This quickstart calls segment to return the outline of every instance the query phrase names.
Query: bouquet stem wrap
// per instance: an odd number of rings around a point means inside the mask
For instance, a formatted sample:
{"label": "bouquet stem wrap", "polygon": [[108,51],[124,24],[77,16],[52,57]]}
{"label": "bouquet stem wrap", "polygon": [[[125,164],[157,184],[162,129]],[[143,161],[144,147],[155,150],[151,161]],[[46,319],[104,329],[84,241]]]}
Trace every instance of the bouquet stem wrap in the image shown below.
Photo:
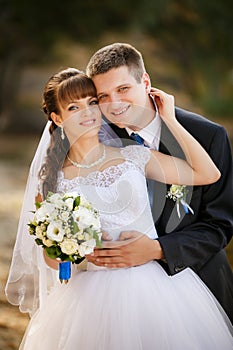
{"label": "bouquet stem wrap", "polygon": [[59,263],[59,279],[61,283],[68,283],[69,280],[71,276],[71,263],[70,261],[67,261]]}

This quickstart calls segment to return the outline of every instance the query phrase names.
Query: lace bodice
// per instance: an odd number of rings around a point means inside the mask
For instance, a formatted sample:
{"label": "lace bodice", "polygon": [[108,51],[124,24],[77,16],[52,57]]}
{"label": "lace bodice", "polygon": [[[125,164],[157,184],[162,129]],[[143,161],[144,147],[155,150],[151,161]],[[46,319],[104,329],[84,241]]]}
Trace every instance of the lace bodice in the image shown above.
{"label": "lace bodice", "polygon": [[103,229],[112,235],[113,239],[117,239],[121,231],[130,230],[136,230],[144,233],[153,238],[157,237],[151,213],[147,192],[147,188],[145,176],[145,166],[150,157],[150,150],[141,146],[128,146],[121,149],[121,153],[125,159],[125,161],[116,165],[110,166],[102,171],[95,171],[89,174],[85,177],[76,177],[72,179],[66,179],[63,172],[59,172],[58,177],[58,192],[76,192],[81,193],[87,197],[99,211],[101,216],[101,224]]}

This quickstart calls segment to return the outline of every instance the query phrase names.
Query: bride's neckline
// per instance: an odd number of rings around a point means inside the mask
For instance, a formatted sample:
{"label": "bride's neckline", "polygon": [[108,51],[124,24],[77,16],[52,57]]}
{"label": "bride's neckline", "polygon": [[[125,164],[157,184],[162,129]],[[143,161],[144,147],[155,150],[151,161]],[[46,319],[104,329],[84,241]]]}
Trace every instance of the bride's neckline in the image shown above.
{"label": "bride's neckline", "polygon": [[[146,162],[150,159],[150,154],[149,149],[141,146],[134,146],[130,145],[119,149],[122,157],[117,157],[110,159],[108,165],[106,162],[106,167],[103,167],[103,169],[94,169],[90,172],[85,173],[70,173],[66,174],[63,168],[58,173],[59,180],[79,182],[78,181],[79,178],[82,183],[85,183],[85,181],[90,182],[97,180],[98,181],[102,181],[106,180],[107,181],[114,176],[123,174],[124,170],[128,170],[130,168],[137,169],[145,172],[145,166]],[[70,175],[68,178],[67,175]]]}
{"label": "bride's neckline", "polygon": [[125,159],[117,164],[111,165],[107,167],[102,170],[94,170],[90,172],[86,175],[85,176],[79,175],[75,176],[71,178],[69,178],[65,177],[65,174],[63,170],[61,170],[58,172],[61,176],[63,180],[68,181],[72,181],[76,179],[87,179],[91,177],[97,176],[97,174],[100,175],[105,173],[111,170],[111,169],[115,169],[131,161],[129,159]]}

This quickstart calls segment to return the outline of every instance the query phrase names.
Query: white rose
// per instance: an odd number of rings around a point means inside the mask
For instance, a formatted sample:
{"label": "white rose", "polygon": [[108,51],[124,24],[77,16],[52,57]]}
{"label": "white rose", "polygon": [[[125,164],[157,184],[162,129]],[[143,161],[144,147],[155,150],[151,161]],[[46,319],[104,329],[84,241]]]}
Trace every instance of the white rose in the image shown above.
{"label": "white rose", "polygon": [[72,192],[66,192],[65,197],[72,197],[74,199],[79,196],[79,193],[75,191],[70,191]]}
{"label": "white rose", "polygon": [[61,242],[63,239],[65,233],[61,226],[59,222],[53,222],[49,224],[47,228],[47,237],[52,240],[54,241]]}
{"label": "white rose", "polygon": [[93,217],[92,224],[94,230],[99,231],[101,227],[100,217],[99,219],[99,217]]}
{"label": "white rose", "polygon": [[78,240],[81,240],[79,241],[84,240],[84,236],[82,232],[80,233],[78,233],[77,236]]}
{"label": "white rose", "polygon": [[72,234],[71,233],[71,231],[70,227],[66,226],[64,230],[65,230],[65,234],[68,235]]}
{"label": "white rose", "polygon": [[96,245],[96,243],[95,239],[90,239],[92,240],[89,240],[80,244],[79,247],[78,252],[79,250],[79,255],[82,257],[93,252]]}
{"label": "white rose", "polygon": [[35,213],[35,217],[34,220],[38,222],[41,221],[47,221],[45,220],[49,217],[53,210],[53,206],[49,203],[43,203],[43,205],[39,208],[37,209]]}
{"label": "white rose", "polygon": [[36,226],[35,232],[36,236],[40,239],[43,239],[44,235],[44,231],[43,228],[39,227],[41,226]]}
{"label": "white rose", "polygon": [[48,247],[51,247],[54,243],[52,240],[48,239],[45,237],[43,237],[42,240],[43,244]]}
{"label": "white rose", "polygon": [[60,210],[58,208],[54,208],[50,213],[49,216],[49,220],[50,222],[55,221],[57,221],[61,214],[60,215]]}
{"label": "white rose", "polygon": [[83,239],[86,241],[90,240],[91,238],[92,240],[92,237],[89,233],[85,232],[84,231],[84,235]]}
{"label": "white rose", "polygon": [[62,208],[64,206],[64,202],[62,198],[61,194],[57,193],[52,194],[49,198],[48,201],[54,205],[52,206],[54,206],[58,208]]}
{"label": "white rose", "polygon": [[80,205],[87,208],[91,208],[91,204],[85,197],[81,195],[80,198]]}
{"label": "white rose", "polygon": [[67,210],[65,211],[63,211],[60,215],[61,220],[65,222],[68,221],[70,214],[71,213]]}
{"label": "white rose", "polygon": [[77,252],[79,248],[79,246],[75,240],[71,239],[64,239],[64,240],[60,245],[62,252],[68,255],[77,253]]}
{"label": "white rose", "polygon": [[69,198],[65,199],[65,205],[67,206],[68,210],[72,211],[71,210],[73,209],[74,199],[75,198]]}
{"label": "white rose", "polygon": [[43,231],[46,231],[47,227],[43,222],[40,226]]}
{"label": "white rose", "polygon": [[78,210],[74,211],[73,213],[74,221],[75,219],[78,223],[78,226],[82,229],[89,228],[87,227],[93,226],[95,230],[96,229],[100,228],[100,223],[99,219],[96,218],[91,211],[86,208],[82,207],[79,207]]}

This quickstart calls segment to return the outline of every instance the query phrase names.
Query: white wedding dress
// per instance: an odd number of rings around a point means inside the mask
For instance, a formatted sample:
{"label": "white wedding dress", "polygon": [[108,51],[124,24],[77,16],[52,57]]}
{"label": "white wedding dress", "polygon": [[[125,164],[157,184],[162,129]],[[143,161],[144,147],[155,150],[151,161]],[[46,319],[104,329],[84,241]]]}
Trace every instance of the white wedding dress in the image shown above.
{"label": "white wedding dress", "polygon": [[[99,268],[89,263],[86,270],[78,270],[76,266],[72,266],[72,276],[68,284],[57,283],[48,296],[46,301],[42,308],[35,313],[30,322],[19,350],[174,350],[233,350],[233,329],[224,311],[211,293],[194,272],[189,267],[171,278],[155,260],[148,263],[137,267],[118,269]],[[80,192],[87,196],[100,211],[103,229],[107,231],[116,239],[121,231],[134,229],[143,232],[152,239],[157,237],[150,210],[144,173],[144,167],[149,158],[149,152],[146,148],[139,146],[129,146],[121,150],[125,161],[115,166],[110,167],[101,172],[92,172],[87,178],[78,177],[71,180],[65,179],[63,173],[59,172],[58,187],[59,192]]]}

